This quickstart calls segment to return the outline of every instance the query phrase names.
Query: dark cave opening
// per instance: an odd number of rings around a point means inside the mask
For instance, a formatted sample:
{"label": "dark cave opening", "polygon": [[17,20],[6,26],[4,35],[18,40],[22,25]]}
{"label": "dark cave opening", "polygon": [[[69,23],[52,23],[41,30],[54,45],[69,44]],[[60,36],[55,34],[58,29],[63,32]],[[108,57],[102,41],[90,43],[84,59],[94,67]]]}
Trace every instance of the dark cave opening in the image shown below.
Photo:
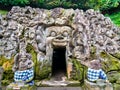
{"label": "dark cave opening", "polygon": [[57,80],[61,80],[62,78],[62,77],[66,76],[67,71],[66,68],[66,48],[54,48],[53,51],[52,64],[52,77],[53,77]]}

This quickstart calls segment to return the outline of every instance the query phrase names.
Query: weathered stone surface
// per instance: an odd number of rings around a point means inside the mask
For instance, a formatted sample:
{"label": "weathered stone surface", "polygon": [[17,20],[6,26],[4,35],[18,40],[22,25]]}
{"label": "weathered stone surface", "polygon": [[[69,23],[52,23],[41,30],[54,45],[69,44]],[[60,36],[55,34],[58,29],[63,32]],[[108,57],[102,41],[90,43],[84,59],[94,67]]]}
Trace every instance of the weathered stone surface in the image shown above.
{"label": "weathered stone surface", "polygon": [[[45,77],[49,76],[50,73],[51,75],[52,56],[55,48],[65,48],[65,53],[66,63],[68,67],[70,62],[71,64],[71,58],[75,58],[80,61],[84,61],[88,59],[91,59],[92,47],[94,47],[94,57],[101,57],[104,62],[105,67],[103,66],[104,70],[108,71],[115,70],[119,70],[120,68],[120,63],[118,60],[110,59],[110,60],[103,57],[99,54],[103,51],[114,56],[114,54],[119,52],[120,48],[120,29],[114,25],[110,19],[99,12],[92,9],[85,11],[77,9],[76,10],[70,9],[57,8],[49,10],[36,8],[27,7],[23,8],[17,6],[12,8],[10,12],[5,16],[0,16],[3,19],[0,19],[0,31],[0,46],[2,50],[0,51],[1,55],[3,55],[9,58],[10,58],[18,52],[16,51],[22,50],[26,51],[26,46],[22,45],[23,43],[20,42],[24,37],[25,41],[25,45],[31,44],[32,45],[34,50],[37,57],[32,57],[41,63],[37,63],[40,69],[42,68],[46,69],[48,66],[49,70],[43,70],[43,73],[37,72],[42,75],[41,76]],[[75,70],[73,69],[68,72],[70,78],[70,71],[71,71]],[[69,66],[73,68],[75,67],[73,66]],[[79,75],[79,69],[77,73]],[[19,44],[21,44],[20,46],[19,48]],[[82,67],[81,69],[80,71],[82,71]],[[46,73],[47,71],[47,74],[43,74]],[[76,76],[76,73],[72,73],[75,74]],[[69,69],[69,67],[66,68]]]}
{"label": "weathered stone surface", "polygon": [[82,88],[80,87],[38,87],[38,89],[36,90],[82,90]]}
{"label": "weathered stone surface", "polygon": [[[86,80],[85,79],[85,83],[86,89],[91,90],[99,90],[103,89],[104,90],[113,90],[113,87],[111,83],[104,83],[104,86],[101,82],[100,86],[98,83],[93,83]],[[102,85],[103,85],[103,86],[102,87]]]}
{"label": "weathered stone surface", "polygon": [[113,71],[119,71],[120,67],[120,63],[118,59],[109,54],[105,53],[102,53],[101,55],[104,60],[104,62],[102,62],[102,67],[106,72]]}
{"label": "weathered stone surface", "polygon": [[[110,52],[108,53],[114,54],[115,52],[119,52],[118,49],[120,48],[119,45],[118,40],[119,42],[118,34],[119,28],[116,28],[108,17],[104,17],[101,13],[92,9],[88,10],[85,12],[82,10],[65,9],[61,8],[57,8],[50,10],[41,9],[28,7],[23,8],[17,7],[13,7],[6,17],[3,17],[6,19],[1,19],[3,27],[6,25],[7,26],[5,29],[6,31],[3,36],[7,37],[7,38],[12,36],[11,40],[15,40],[13,37],[25,37],[31,39],[29,40],[33,40],[35,39],[38,44],[39,52],[43,52],[46,51],[40,48],[47,48],[45,44],[46,44],[46,37],[47,33],[45,33],[47,29],[44,28],[47,28],[49,26],[54,26],[61,25],[65,26],[67,25],[71,27],[72,29],[72,34],[70,38],[73,38],[68,42],[72,42],[70,46],[75,47],[73,48],[70,47],[70,51],[71,49],[75,52],[67,51],[70,52],[71,52],[73,56],[79,59],[86,60],[84,59],[89,58],[90,54],[90,48],[92,45],[96,47],[96,53],[98,56],[100,52],[103,51]],[[16,36],[13,34],[11,33],[16,33]],[[25,30],[28,28],[30,30]],[[13,30],[14,31],[9,31],[9,30]],[[8,21],[6,20],[8,17]]]}

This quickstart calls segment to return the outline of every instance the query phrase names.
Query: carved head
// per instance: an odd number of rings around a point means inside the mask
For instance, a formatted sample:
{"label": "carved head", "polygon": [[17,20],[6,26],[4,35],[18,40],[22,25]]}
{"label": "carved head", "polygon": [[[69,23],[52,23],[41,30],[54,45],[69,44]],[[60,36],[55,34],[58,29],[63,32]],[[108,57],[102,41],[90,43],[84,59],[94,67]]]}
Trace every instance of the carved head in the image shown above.
{"label": "carved head", "polygon": [[101,68],[101,65],[100,60],[93,60],[91,61],[90,62],[90,68],[97,70]]}
{"label": "carved head", "polygon": [[25,52],[21,53],[18,53],[15,57],[14,62],[13,71],[26,70],[29,68],[32,68],[33,66],[33,61],[30,59],[32,59],[31,55]]}
{"label": "carved head", "polygon": [[46,29],[47,41],[49,40],[52,45],[52,46],[57,47],[63,47],[67,46],[67,45],[69,41],[72,29],[70,27],[66,26],[52,26],[50,27],[49,27]]}

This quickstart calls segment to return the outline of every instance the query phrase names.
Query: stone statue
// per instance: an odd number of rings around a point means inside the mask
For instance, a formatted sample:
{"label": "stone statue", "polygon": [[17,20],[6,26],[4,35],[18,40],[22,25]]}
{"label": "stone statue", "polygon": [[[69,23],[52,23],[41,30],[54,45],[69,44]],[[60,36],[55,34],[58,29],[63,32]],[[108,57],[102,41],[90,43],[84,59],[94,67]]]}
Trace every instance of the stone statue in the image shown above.
{"label": "stone statue", "polygon": [[[33,80],[34,76],[34,72],[33,68],[34,64],[32,60],[32,56],[24,51],[24,47],[21,47],[20,45],[20,53],[16,54],[14,60],[14,65],[12,69],[13,69],[14,73],[14,79],[16,83],[21,82],[21,81],[25,83],[24,84],[34,85],[32,84],[34,84]],[[24,45],[25,47],[25,42]],[[23,46],[23,43],[22,44]]]}
{"label": "stone statue", "polygon": [[88,90],[93,90],[91,89],[100,90],[113,90],[112,84],[110,83],[109,83],[106,73],[101,69],[101,65],[100,60],[95,60],[97,59],[90,61],[90,63],[88,67],[87,76],[87,80],[85,80],[85,85],[87,89],[88,87]]}
{"label": "stone statue", "polygon": [[23,81],[24,82],[27,84],[28,82],[28,84],[33,80],[34,74],[33,65],[33,61],[31,60],[31,56],[29,54],[25,53],[21,54],[22,53],[18,54],[15,56],[15,63],[13,67],[14,74],[14,78],[15,82]]}

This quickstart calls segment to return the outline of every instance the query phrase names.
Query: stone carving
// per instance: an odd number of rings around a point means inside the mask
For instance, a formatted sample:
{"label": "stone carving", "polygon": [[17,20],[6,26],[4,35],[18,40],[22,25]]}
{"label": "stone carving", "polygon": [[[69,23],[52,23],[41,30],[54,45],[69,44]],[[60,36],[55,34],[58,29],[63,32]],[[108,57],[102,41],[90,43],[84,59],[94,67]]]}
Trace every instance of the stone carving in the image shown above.
{"label": "stone carving", "polygon": [[32,81],[34,77],[34,70],[33,69],[34,63],[33,63],[31,55],[27,53],[26,52],[25,47],[26,49],[25,42],[24,41],[20,41],[20,53],[16,54],[15,58],[14,59],[14,64],[13,68],[14,74],[14,79],[15,81],[18,85],[19,87],[19,82],[24,82],[22,83],[32,85],[33,83],[33,81]]}
{"label": "stone carving", "polygon": [[69,43],[72,29],[70,27],[66,26],[50,26],[52,27],[48,27],[46,30],[46,37],[47,35],[46,42],[46,56],[48,59],[46,60],[51,60],[53,48],[62,47],[66,47],[67,51],[66,50],[68,57],[71,53],[69,47]]}
{"label": "stone carving", "polygon": [[104,15],[99,12],[92,9],[90,9],[84,12],[83,10],[75,9],[77,10],[69,9],[57,8],[49,10],[28,7],[22,8],[21,8],[17,6],[12,8],[10,12],[5,16],[0,16],[0,55],[4,55],[8,58],[10,58],[17,53],[18,46],[18,42],[20,42],[20,39],[25,38],[26,40],[26,44],[31,44],[34,48],[37,53],[37,60],[43,63],[44,60],[46,60],[50,63],[52,56],[53,52],[53,48],[60,47],[66,47],[66,58],[67,60],[71,58],[72,57],[76,58],[81,61],[90,58],[91,51],[91,47],[95,46],[96,50],[96,56],[100,57],[100,52],[104,51],[110,54],[114,54],[120,50],[120,40],[119,36],[120,32],[119,31],[120,29],[116,27],[108,17],[104,17]]}

